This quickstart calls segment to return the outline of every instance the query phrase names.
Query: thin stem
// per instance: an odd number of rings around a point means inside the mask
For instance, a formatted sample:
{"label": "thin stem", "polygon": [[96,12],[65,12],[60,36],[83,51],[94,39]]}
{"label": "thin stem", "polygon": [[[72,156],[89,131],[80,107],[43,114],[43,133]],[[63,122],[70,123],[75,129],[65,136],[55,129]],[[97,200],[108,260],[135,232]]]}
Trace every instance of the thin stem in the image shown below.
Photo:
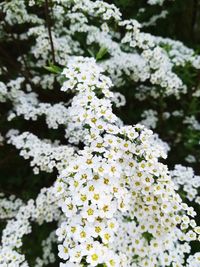
{"label": "thin stem", "polygon": [[56,63],[55,56],[55,51],[53,41],[51,29],[51,24],[49,12],[49,4],[48,0],[45,0],[45,8],[46,20],[48,31],[50,43],[52,56],[53,61],[54,65]]}
{"label": "thin stem", "polygon": [[192,15],[191,30],[192,30],[191,32],[191,36],[194,40],[195,36],[195,29],[197,16],[198,10],[198,0],[193,0],[193,10]]}

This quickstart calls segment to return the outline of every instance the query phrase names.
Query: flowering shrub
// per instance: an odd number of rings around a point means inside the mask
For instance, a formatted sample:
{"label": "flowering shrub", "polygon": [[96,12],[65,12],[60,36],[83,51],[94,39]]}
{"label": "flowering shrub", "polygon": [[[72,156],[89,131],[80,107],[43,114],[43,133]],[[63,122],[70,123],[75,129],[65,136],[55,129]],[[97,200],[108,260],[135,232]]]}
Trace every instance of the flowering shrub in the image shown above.
{"label": "flowering shrub", "polygon": [[[9,171],[3,169],[2,193],[0,195],[0,219],[2,223],[0,249],[0,267],[50,266],[71,267],[75,266],[122,267],[183,267],[197,267],[200,263],[198,248],[200,237],[200,228],[198,224],[200,175],[196,174],[196,164],[200,158],[198,150],[199,144],[199,81],[200,57],[196,51],[186,46],[181,42],[147,33],[144,29],[150,27],[167,16],[169,11],[165,10],[160,14],[151,16],[148,21],[140,21],[136,19],[124,19],[119,9],[108,1],[77,0],[69,1],[53,1],[43,0],[37,1],[2,1],[0,6],[3,19],[0,27],[3,44],[0,48],[3,56],[0,72],[0,100],[2,108],[0,120],[2,127],[0,138],[0,149],[4,157],[16,155],[13,184],[6,180]],[[167,1],[150,1],[146,2],[146,9],[153,5],[163,6]],[[125,111],[130,108],[131,120]],[[29,243],[31,234],[35,244]],[[144,9],[139,9],[138,13],[145,13]],[[17,177],[27,175],[25,180]]]}

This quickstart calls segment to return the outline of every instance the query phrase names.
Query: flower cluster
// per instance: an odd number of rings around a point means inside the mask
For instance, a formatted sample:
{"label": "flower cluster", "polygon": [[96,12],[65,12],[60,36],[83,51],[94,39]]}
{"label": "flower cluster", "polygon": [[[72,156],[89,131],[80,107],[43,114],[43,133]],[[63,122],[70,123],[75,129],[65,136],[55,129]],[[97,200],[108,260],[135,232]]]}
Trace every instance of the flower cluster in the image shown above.
{"label": "flower cluster", "polygon": [[142,115],[143,120],[140,122],[141,124],[146,126],[148,128],[155,129],[156,127],[156,125],[158,120],[157,116],[157,112],[153,110],[145,110]]}
{"label": "flower cluster", "polygon": [[1,193],[0,198],[0,219],[8,219],[13,218],[16,214],[19,208],[23,205],[23,201],[21,199],[17,198],[13,195],[10,195],[7,199],[5,195],[6,194]]}
{"label": "flower cluster", "polygon": [[148,0],[148,2],[147,0],[148,4],[153,5],[164,5],[162,4],[166,1],[164,0]]}
{"label": "flower cluster", "polygon": [[61,170],[67,166],[69,159],[74,153],[74,149],[72,146],[64,145],[59,145],[58,141],[53,143],[48,140],[42,140],[33,134],[28,132],[25,132],[20,135],[17,131],[11,131],[7,135],[8,139],[9,137],[8,143],[14,145],[17,149],[21,149],[20,155],[27,159],[31,158],[31,165],[35,174],[39,173],[40,170],[48,172],[52,172],[54,168]]}
{"label": "flower cluster", "polygon": [[185,167],[181,165],[176,165],[173,171],[171,171],[171,174],[174,182],[177,186],[178,188],[178,190],[181,186],[185,194],[185,196],[190,202],[194,201],[199,204],[200,204],[200,198],[198,195],[198,189],[200,186],[200,176],[195,175],[193,169],[189,167]]}
{"label": "flower cluster", "polygon": [[122,38],[122,43],[129,44],[130,47],[137,48],[137,47],[143,50],[141,55],[144,60],[148,66],[150,71],[150,80],[152,84],[159,85],[165,88],[167,95],[174,94],[176,95],[179,94],[179,90],[184,90],[186,89],[181,80],[176,74],[172,71],[173,65],[166,53],[161,47],[157,46],[154,40],[151,35],[144,33],[140,31],[141,25],[135,20],[127,20],[121,22],[120,25],[125,27],[126,31],[127,31],[123,39]]}
{"label": "flower cluster", "polygon": [[[183,262],[185,253],[187,253],[189,248],[178,244],[178,240],[184,241],[196,240],[198,229],[192,230],[197,225],[188,216],[194,217],[196,213],[193,209],[182,203],[181,199],[175,191],[175,187],[164,164],[159,163],[158,159],[163,156],[157,146],[151,147],[152,132],[139,125],[133,126],[121,126],[112,112],[109,87],[113,84],[101,73],[101,69],[95,65],[94,60],[80,57],[69,62],[68,68],[64,69],[63,73],[67,79],[61,90],[75,90],[76,94],[71,104],[71,117],[74,127],[86,129],[85,136],[82,136],[82,141],[85,145],[84,149],[79,151],[66,169],[62,171],[55,185],[55,192],[60,199],[59,204],[67,219],[57,231],[58,239],[64,243],[59,246],[59,256],[65,261],[76,264],[82,264],[86,262],[88,266],[97,266],[104,263],[108,266],[142,266],[153,262],[158,265],[166,266]],[[184,232],[179,229],[180,224],[189,231]],[[127,232],[127,244],[121,237]],[[186,217],[188,221],[188,226],[183,222]],[[177,256],[169,251],[176,251]],[[163,258],[158,257],[163,252]],[[182,211],[185,215],[181,216]]]}
{"label": "flower cluster", "polygon": [[[0,266],[18,266],[27,267],[28,263],[25,261],[25,257],[16,250],[22,246],[22,240],[23,236],[31,232],[31,222],[36,222],[40,225],[46,222],[59,221],[61,218],[60,212],[58,208],[57,203],[55,196],[53,192],[54,191],[52,187],[48,188],[43,188],[39,194],[35,201],[30,199],[26,205],[20,205],[19,209],[16,213],[15,217],[8,220],[7,224],[2,234],[2,240],[0,248]],[[44,261],[48,261],[48,257],[44,255]],[[52,257],[49,254],[50,260]]]}
{"label": "flower cluster", "polygon": [[53,245],[56,241],[56,237],[55,232],[54,230],[53,232],[51,232],[47,239],[43,240],[42,245],[42,252],[43,254],[41,258],[40,257],[36,258],[36,262],[35,267],[39,267],[46,266],[49,264],[55,263],[55,256],[52,250],[53,246]]}

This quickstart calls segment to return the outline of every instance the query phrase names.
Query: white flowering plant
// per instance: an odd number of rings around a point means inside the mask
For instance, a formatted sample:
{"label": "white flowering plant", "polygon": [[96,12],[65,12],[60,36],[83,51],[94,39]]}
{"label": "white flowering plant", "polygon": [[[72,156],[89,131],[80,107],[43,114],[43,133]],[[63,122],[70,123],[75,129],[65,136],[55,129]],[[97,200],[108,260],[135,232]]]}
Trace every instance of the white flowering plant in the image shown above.
{"label": "white flowering plant", "polygon": [[200,179],[197,168],[200,157],[199,86],[200,56],[195,48],[189,48],[181,42],[159,33],[159,23],[167,20],[179,1],[151,0],[133,4],[128,1],[113,1],[71,0],[10,0],[0,2],[0,14],[2,21],[0,28],[0,165],[1,171],[0,194],[0,266],[5,267],[51,266],[70,267],[200,267],[200,254],[199,250],[200,228],[198,220],[200,199],[199,193]]}

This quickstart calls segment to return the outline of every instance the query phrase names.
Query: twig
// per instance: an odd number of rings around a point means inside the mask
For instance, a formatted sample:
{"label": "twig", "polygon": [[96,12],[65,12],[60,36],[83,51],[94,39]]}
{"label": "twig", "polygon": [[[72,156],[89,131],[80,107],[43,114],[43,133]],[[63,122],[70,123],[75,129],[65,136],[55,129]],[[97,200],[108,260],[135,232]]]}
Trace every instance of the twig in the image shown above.
{"label": "twig", "polygon": [[193,0],[193,10],[192,15],[191,30],[191,35],[192,39],[195,39],[195,29],[197,20],[198,12],[198,0]]}
{"label": "twig", "polygon": [[54,65],[56,63],[55,56],[55,51],[53,41],[51,29],[51,24],[49,12],[49,5],[48,0],[45,0],[45,8],[46,20],[48,31],[50,43],[52,56],[53,61]]}

